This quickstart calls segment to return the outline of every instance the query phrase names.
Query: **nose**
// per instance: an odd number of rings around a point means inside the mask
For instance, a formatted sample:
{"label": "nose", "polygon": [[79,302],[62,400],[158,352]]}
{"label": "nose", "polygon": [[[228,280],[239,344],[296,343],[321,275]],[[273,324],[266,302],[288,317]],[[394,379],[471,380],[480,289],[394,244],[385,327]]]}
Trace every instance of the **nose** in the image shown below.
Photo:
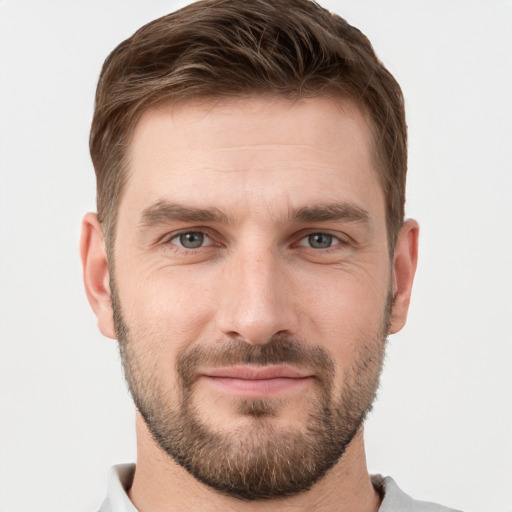
{"label": "nose", "polygon": [[267,343],[275,335],[293,335],[297,333],[299,318],[292,283],[293,274],[287,263],[274,254],[270,249],[256,251],[253,247],[245,250],[241,249],[230,257],[224,273],[220,304],[217,314],[217,327],[224,336],[240,338],[252,345]]}

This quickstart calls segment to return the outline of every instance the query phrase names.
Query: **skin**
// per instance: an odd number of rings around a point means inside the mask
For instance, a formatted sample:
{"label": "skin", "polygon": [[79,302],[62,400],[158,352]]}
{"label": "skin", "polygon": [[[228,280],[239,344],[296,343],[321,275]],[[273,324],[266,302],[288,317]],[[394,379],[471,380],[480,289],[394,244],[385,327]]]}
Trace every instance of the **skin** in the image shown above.
{"label": "skin", "polygon": [[[323,346],[335,361],[335,393],[339,394],[346,384],[344,376],[357,354],[358,343],[380,331],[389,290],[395,295],[388,332],[398,332],[405,324],[417,258],[418,225],[411,220],[405,222],[399,234],[392,262],[389,258],[384,199],[375,168],[368,124],[358,108],[346,100],[323,98],[296,100],[256,97],[212,103],[191,102],[148,110],[139,121],[131,143],[129,176],[120,205],[114,253],[117,292],[140,354],[148,354],[164,390],[169,390],[170,400],[177,403],[174,363],[180,354],[193,344],[215,344],[235,337],[251,344],[263,344],[279,332]],[[362,427],[358,432],[339,461],[311,490],[278,501],[245,502],[219,494],[197,480],[161,451],[137,413],[138,458],[130,498],[141,512],[181,510],[258,510],[376,511],[381,499],[372,487],[366,467]],[[94,213],[84,217],[81,247],[86,290],[103,335],[115,339],[109,288],[110,274],[102,231]],[[251,419],[241,416],[233,405],[234,389],[222,389],[203,377],[196,384],[196,404],[202,418],[221,432],[230,432],[234,425],[249,428]],[[302,412],[315,392],[313,386],[307,381],[277,390],[283,404],[274,420],[278,426],[301,428]],[[201,221],[168,215],[148,221],[148,211],[163,203],[205,209],[217,208],[221,218]],[[359,214],[326,219],[297,217],[292,214],[312,205],[320,207],[336,204]],[[180,247],[178,234],[198,230],[209,235],[203,247],[193,250]],[[330,248],[311,248],[309,234],[326,233],[333,236]],[[268,393],[256,387],[256,395]]]}

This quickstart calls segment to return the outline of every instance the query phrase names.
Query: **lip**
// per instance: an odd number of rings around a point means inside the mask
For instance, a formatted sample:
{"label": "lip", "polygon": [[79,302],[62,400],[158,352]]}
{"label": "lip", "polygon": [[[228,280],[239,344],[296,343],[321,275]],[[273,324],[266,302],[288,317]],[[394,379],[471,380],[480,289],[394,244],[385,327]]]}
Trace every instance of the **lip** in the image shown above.
{"label": "lip", "polygon": [[241,396],[250,397],[264,397],[296,391],[310,381],[313,377],[312,375],[294,368],[286,366],[239,366],[235,367],[216,368],[202,372],[200,378],[218,390]]}
{"label": "lip", "polygon": [[222,377],[238,379],[255,380],[260,380],[278,378],[288,378],[292,379],[297,378],[302,378],[312,376],[309,374],[288,366],[275,365],[265,366],[256,366],[236,366],[232,367],[216,368],[203,372],[203,375],[209,377]]}

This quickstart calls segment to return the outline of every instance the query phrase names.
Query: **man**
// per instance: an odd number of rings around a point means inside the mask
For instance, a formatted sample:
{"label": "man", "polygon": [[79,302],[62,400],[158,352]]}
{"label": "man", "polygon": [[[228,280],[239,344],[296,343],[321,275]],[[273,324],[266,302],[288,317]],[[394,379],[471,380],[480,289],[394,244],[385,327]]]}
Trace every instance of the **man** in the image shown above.
{"label": "man", "polygon": [[137,408],[137,465],[115,467],[102,511],[271,510],[362,511],[449,510],[408,498],[391,479],[367,475],[362,425],[375,397],[388,334],[398,332],[405,324],[417,258],[418,223],[405,220],[406,130],[402,94],[396,81],[378,60],[364,34],[309,0],[208,0],[191,5],[145,26],[116,48],[105,62],[99,81],[90,143],[97,179],[98,213],[84,217],[81,248],[86,291],[103,335],[118,339],[125,375]]}

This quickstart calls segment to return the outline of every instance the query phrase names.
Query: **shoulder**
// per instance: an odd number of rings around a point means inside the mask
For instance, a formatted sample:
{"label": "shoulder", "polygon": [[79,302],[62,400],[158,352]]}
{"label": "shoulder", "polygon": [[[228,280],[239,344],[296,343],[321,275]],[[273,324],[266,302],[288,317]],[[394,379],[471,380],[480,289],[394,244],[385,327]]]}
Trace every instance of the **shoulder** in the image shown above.
{"label": "shoulder", "polygon": [[448,508],[435,503],[415,500],[401,490],[391,477],[383,477],[380,475],[372,475],[372,481],[373,485],[383,496],[383,500],[378,512],[461,512],[454,509]]}

